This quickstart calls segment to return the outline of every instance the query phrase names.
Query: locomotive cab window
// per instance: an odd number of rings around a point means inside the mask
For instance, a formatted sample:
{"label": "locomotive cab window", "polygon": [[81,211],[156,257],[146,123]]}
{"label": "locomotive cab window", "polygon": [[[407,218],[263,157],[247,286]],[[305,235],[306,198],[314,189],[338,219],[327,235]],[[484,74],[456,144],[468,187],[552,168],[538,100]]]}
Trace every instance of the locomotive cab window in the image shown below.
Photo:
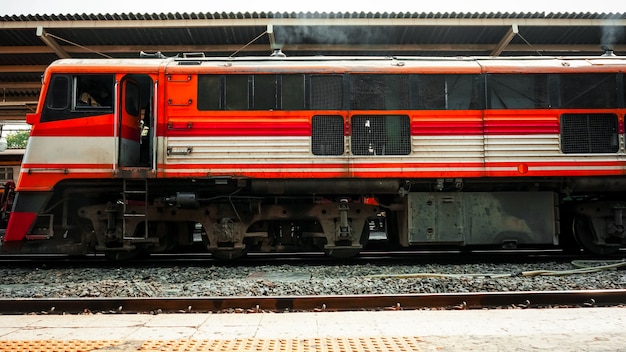
{"label": "locomotive cab window", "polygon": [[52,77],[49,90],[47,95],[46,100],[45,106],[46,110],[67,110],[70,104],[71,76],[61,75],[56,75]]}
{"label": "locomotive cab window", "polygon": [[114,75],[73,75],[59,74],[52,76],[46,96],[45,102],[41,118],[41,122],[52,121],[76,118],[99,115],[113,112],[113,102],[112,95],[114,84]]}
{"label": "locomotive cab window", "polygon": [[74,107],[77,109],[95,109],[110,110],[112,106],[113,75],[78,75],[74,77],[75,96],[75,103]]}

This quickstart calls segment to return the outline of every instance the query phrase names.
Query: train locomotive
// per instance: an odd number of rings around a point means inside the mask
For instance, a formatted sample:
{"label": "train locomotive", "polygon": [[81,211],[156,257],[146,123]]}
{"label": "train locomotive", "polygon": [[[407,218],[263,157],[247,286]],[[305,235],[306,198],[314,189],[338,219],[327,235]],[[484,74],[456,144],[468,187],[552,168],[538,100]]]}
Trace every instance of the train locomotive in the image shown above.
{"label": "train locomotive", "polygon": [[465,57],[443,58],[415,57],[202,57],[194,55],[176,58],[100,59],[61,59],[47,67],[37,111],[27,116],[31,131],[2,248],[3,252],[84,254],[101,253],[118,260],[142,253],[166,253],[197,244],[219,258],[237,258],[249,252],[322,251],[333,257],[353,257],[374,240],[402,248],[488,248],[560,247],[575,244],[595,254],[613,254],[626,244],[624,228],[626,154],[624,123],[626,112],[626,58],[618,56],[576,57]]}

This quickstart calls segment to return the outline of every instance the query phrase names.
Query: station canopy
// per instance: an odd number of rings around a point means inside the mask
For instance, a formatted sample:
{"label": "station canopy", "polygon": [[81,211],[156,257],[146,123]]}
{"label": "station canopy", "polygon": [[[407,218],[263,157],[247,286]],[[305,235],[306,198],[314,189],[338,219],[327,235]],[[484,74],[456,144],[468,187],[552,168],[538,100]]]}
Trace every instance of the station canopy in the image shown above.
{"label": "station canopy", "polygon": [[626,54],[626,13],[454,13],[299,12],[238,12],[222,13],[136,13],[114,14],[17,15],[0,17],[0,85],[3,95],[0,104],[0,121],[24,121],[26,113],[34,111],[41,87],[41,77],[47,65],[59,58],[135,58],[142,52],[172,56],[190,54],[210,56],[252,56],[269,55],[278,48],[287,56],[335,55],[418,56],[587,56],[601,55],[607,47],[617,55]]}

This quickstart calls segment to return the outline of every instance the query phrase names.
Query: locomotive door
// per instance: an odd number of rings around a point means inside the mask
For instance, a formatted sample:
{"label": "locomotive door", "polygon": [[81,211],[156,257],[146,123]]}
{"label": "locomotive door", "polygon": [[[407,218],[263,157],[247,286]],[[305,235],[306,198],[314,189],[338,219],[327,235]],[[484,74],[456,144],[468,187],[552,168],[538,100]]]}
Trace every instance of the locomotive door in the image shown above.
{"label": "locomotive door", "polygon": [[120,85],[120,95],[118,128],[118,158],[120,170],[129,169],[147,169],[152,170],[154,166],[154,156],[153,129],[155,117],[154,110],[154,88],[152,78],[148,75],[133,74],[124,76]]}

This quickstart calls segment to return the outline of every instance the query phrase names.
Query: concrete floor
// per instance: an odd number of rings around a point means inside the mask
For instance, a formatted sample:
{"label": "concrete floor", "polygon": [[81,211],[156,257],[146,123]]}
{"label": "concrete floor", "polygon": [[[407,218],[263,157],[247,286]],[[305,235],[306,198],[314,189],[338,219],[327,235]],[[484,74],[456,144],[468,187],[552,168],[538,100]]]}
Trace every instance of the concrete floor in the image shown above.
{"label": "concrete floor", "polygon": [[[151,315],[129,314],[94,315],[0,315],[0,351],[34,350],[36,345],[41,350],[88,351],[192,351],[201,350],[224,351],[293,351],[535,351],[539,350],[562,351],[626,351],[626,308],[562,308],[558,309],[461,310],[428,311],[424,310],[390,311],[229,314],[169,314]],[[80,341],[101,341],[110,343],[104,347],[72,347]],[[220,342],[209,350],[207,344]],[[61,348],[58,342],[70,342]],[[154,345],[154,341],[160,341],[161,345]]]}

